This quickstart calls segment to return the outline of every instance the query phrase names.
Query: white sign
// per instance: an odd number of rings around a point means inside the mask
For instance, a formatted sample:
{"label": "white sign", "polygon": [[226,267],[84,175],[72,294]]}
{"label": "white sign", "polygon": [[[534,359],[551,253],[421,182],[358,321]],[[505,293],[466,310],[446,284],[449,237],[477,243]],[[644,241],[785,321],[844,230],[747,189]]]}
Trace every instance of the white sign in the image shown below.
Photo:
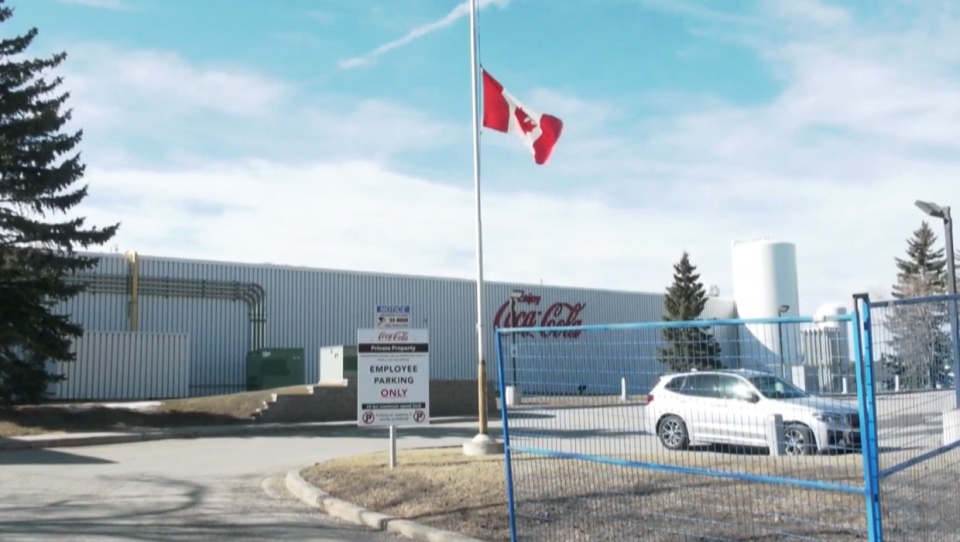
{"label": "white sign", "polygon": [[377,305],[375,313],[375,328],[410,328],[411,324],[411,309],[410,305]]}
{"label": "white sign", "polygon": [[400,330],[360,329],[358,333],[357,352],[357,372],[358,426],[369,427],[401,425],[429,425],[429,338],[427,329],[404,329]]}

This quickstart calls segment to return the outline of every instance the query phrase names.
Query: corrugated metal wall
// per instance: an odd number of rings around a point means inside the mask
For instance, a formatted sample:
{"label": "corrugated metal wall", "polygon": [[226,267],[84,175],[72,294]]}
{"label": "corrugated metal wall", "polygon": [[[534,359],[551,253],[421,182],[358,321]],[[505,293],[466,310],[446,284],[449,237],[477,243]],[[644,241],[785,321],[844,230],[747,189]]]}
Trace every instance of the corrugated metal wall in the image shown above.
{"label": "corrugated metal wall", "polygon": [[65,375],[67,380],[52,385],[50,391],[55,399],[66,400],[145,400],[163,398],[188,397],[190,393],[190,359],[189,338],[188,334],[132,332],[99,332],[85,331],[83,336],[74,341],[73,350],[76,355],[76,361],[71,363],[55,363],[53,369],[56,373]]}
{"label": "corrugated metal wall", "polygon": [[[357,272],[160,258],[140,255],[140,277],[249,282],[261,285],[266,293],[266,347],[303,347],[306,351],[308,383],[318,380],[319,349],[326,345],[355,344],[357,327],[373,327],[374,309],[377,304],[412,304],[414,325],[431,329],[431,377],[445,379],[476,378],[475,283],[469,280],[403,276]],[[191,389],[194,396],[243,390],[245,380],[244,361],[251,344],[248,304],[238,300],[182,298],[175,296],[141,295],[138,300],[139,330],[191,335]],[[490,378],[496,378],[493,326],[497,313],[509,303],[510,291],[517,287],[540,298],[538,303],[519,303],[516,310],[538,313],[534,322],[540,325],[548,308],[555,303],[584,304],[577,318],[584,324],[620,323],[661,320],[663,296],[659,294],[497,283],[485,283],[486,351]],[[89,331],[129,330],[129,295],[85,293],[63,306]],[[122,254],[103,254],[98,273],[129,274],[129,265]],[[736,316],[733,300],[710,299],[704,318],[727,318]],[[730,328],[730,337],[718,337],[724,342],[734,343],[736,330]]]}

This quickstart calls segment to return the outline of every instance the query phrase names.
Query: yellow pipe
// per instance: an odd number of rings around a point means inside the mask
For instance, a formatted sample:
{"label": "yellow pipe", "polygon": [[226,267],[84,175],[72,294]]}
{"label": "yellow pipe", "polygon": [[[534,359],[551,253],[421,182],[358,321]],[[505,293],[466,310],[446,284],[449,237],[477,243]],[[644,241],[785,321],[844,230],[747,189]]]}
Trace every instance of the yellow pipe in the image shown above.
{"label": "yellow pipe", "polygon": [[130,262],[131,286],[130,317],[130,321],[131,331],[137,331],[138,325],[138,294],[139,264],[138,256],[136,251],[129,251],[125,254]]}

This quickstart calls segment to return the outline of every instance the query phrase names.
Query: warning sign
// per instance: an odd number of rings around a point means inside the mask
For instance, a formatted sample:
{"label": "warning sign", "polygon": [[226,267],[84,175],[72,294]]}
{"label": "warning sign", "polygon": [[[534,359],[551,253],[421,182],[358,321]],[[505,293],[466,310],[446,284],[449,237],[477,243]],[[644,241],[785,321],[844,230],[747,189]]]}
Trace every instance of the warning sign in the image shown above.
{"label": "warning sign", "polygon": [[411,309],[410,305],[376,305],[374,320],[376,328],[410,328],[411,324]]}
{"label": "warning sign", "polygon": [[429,350],[428,329],[359,329],[358,333],[357,370],[358,426],[368,427],[429,424]]}

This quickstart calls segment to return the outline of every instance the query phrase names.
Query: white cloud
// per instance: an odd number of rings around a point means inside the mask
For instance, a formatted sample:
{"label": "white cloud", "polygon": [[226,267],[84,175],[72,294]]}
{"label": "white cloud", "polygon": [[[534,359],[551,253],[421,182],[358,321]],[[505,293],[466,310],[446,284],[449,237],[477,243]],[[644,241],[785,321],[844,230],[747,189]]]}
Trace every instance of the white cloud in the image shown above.
{"label": "white cloud", "polygon": [[[437,31],[451,26],[459,20],[470,15],[469,1],[464,1],[456,6],[445,16],[434,21],[416,27],[400,38],[383,44],[366,54],[341,60],[338,64],[342,69],[348,69],[370,64],[385,53],[395,50]],[[477,8],[481,10],[490,6],[505,7],[511,0],[479,0]]]}
{"label": "white cloud", "polygon": [[[697,19],[712,22],[742,26],[755,27],[764,26],[764,22],[760,19],[754,17],[735,14],[709,7],[700,2],[688,0],[634,0],[643,8]],[[720,1],[712,5],[720,5]]]}
{"label": "white cloud", "polygon": [[[151,146],[150,154],[160,159],[176,153],[182,159],[202,162],[206,151],[222,149],[224,154],[258,157],[281,156],[292,159],[334,156],[343,159],[361,156],[380,161],[401,152],[417,151],[451,144],[469,135],[408,106],[376,99],[360,100],[327,95],[306,94],[295,86],[238,66],[196,66],[175,53],[146,50],[123,50],[104,44],[83,44],[69,47],[69,58],[65,66],[64,85],[72,94],[71,106],[75,109],[75,125],[84,129],[88,143],[95,143],[94,152],[107,152],[106,145],[129,147],[134,145]],[[120,157],[113,148],[108,151]]]}
{"label": "white cloud", "polygon": [[778,16],[803,22],[826,26],[833,26],[843,24],[850,21],[849,13],[842,8],[825,4],[816,0],[768,0],[768,6]]}
{"label": "white cloud", "polygon": [[131,108],[149,109],[173,104],[181,108],[197,108],[233,115],[260,116],[270,114],[292,90],[287,85],[252,72],[242,67],[207,67],[193,66],[174,53],[145,50],[124,50],[101,44],[71,46],[67,75],[68,83],[81,100],[99,99],[103,108],[112,108],[124,112]]}
{"label": "white cloud", "polygon": [[[90,170],[86,176],[95,194],[109,197],[85,206],[84,213],[95,223],[125,222],[116,241],[123,250],[201,258],[384,270],[472,277],[473,195],[466,182],[460,188],[394,173],[369,163],[333,163],[293,166],[262,162],[247,162],[178,172],[138,170]],[[485,238],[488,274],[491,279],[595,284],[610,287],[636,287],[636,280],[668,280],[669,266],[661,264],[679,255],[676,243],[645,239],[643,250],[625,250],[624,236],[646,229],[647,218],[625,209],[617,210],[597,201],[531,193],[487,190],[484,201]],[[683,217],[662,217],[658,227],[681,229]],[[196,213],[192,207],[223,208],[221,213]]]}

